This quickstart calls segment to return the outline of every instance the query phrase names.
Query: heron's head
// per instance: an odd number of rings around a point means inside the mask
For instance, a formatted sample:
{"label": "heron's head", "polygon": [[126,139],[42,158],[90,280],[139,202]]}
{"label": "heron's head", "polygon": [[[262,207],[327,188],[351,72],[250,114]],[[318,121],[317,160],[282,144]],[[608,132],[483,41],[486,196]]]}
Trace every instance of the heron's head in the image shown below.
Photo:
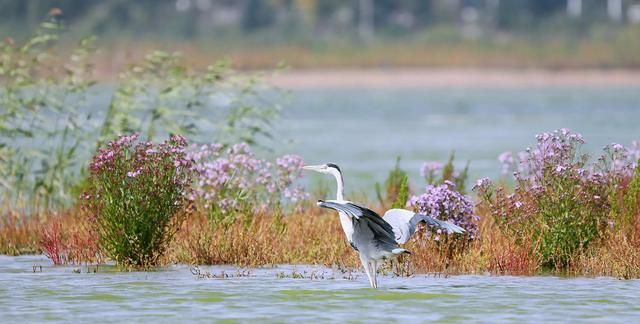
{"label": "heron's head", "polygon": [[302,169],[307,170],[309,170],[321,173],[328,174],[336,174],[340,175],[341,174],[341,170],[340,169],[336,164],[332,163],[326,163],[328,164],[316,165],[311,165],[303,166]]}

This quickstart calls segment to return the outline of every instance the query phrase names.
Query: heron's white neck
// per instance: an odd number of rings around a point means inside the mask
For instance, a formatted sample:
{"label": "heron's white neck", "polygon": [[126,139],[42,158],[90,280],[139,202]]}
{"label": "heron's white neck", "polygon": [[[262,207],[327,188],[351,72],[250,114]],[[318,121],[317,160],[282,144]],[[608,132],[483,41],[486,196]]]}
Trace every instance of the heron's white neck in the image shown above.
{"label": "heron's white neck", "polygon": [[[353,225],[351,219],[347,214],[343,212],[339,212],[340,222],[347,239],[350,243],[354,240],[352,238],[353,234]],[[331,174],[335,177],[337,185],[336,194],[336,200],[340,201],[344,201],[344,186],[342,174],[337,170],[331,168]]]}
{"label": "heron's white neck", "polygon": [[333,169],[331,169],[331,174],[335,177],[337,185],[336,194],[336,200],[343,201],[344,199],[344,187],[343,178],[341,172],[337,170]]}

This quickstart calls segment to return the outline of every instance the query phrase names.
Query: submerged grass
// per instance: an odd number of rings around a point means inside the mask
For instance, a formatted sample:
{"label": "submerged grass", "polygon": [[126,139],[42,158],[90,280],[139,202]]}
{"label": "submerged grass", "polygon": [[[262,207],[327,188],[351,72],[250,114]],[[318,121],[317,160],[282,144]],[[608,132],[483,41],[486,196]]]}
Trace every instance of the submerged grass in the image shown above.
{"label": "submerged grass", "polygon": [[607,240],[600,245],[574,258],[568,271],[570,274],[577,274],[599,276],[610,276],[627,279],[640,278],[640,241],[639,228],[636,228],[635,237],[629,238],[621,233],[615,233],[611,235],[611,239]]}

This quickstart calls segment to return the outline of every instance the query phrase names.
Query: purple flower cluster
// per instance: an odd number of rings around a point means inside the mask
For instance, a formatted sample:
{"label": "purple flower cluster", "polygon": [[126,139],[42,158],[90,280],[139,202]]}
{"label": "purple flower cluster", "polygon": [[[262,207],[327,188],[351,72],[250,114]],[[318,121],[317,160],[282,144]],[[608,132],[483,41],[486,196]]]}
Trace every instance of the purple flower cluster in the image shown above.
{"label": "purple flower cluster", "polygon": [[112,171],[117,159],[122,155],[125,150],[128,150],[137,140],[140,134],[136,133],[131,135],[124,135],[113,141],[108,143],[106,147],[98,150],[97,154],[93,158],[90,164],[89,168],[92,174],[102,171]]}
{"label": "purple flower cluster", "polygon": [[583,167],[587,159],[587,155],[579,155],[580,146],[585,143],[581,135],[563,127],[551,133],[546,132],[536,135],[537,142],[535,148],[527,148],[525,152],[520,152],[515,155],[510,152],[504,152],[497,158],[503,166],[502,170],[504,174],[513,173],[516,179],[537,182],[550,171],[557,174],[560,174],[568,170],[579,169]]}
{"label": "purple flower cluster", "polygon": [[206,209],[213,208],[225,212],[229,212],[240,208],[240,204],[249,205],[256,211],[280,205],[282,200],[295,203],[304,199],[307,195],[302,186],[294,186],[294,182],[301,176],[301,168],[304,164],[301,158],[295,155],[286,155],[277,159],[275,164],[262,159],[256,158],[247,144],[241,142],[226,149],[220,144],[205,145],[198,147],[193,147],[186,157],[194,162],[193,169],[197,175],[193,196]]}
{"label": "purple flower cluster", "polygon": [[472,190],[477,191],[484,191],[488,190],[492,183],[490,179],[486,177],[484,177],[477,180],[472,189]]}
{"label": "purple flower cluster", "polygon": [[[124,135],[109,143],[94,156],[89,166],[91,176],[114,180],[128,178],[133,181],[145,176],[154,179],[161,177],[170,177],[171,183],[185,193],[191,185],[191,173],[192,163],[186,156],[187,141],[180,135],[172,135],[169,140],[157,145],[150,142],[140,142],[135,144],[139,137],[138,134]],[[141,180],[141,185],[146,180]]]}
{"label": "purple flower cluster", "polygon": [[477,237],[478,225],[479,218],[474,213],[474,207],[472,201],[467,197],[455,190],[455,185],[450,181],[445,181],[445,183],[437,186],[427,185],[424,194],[417,196],[412,196],[409,200],[407,204],[417,212],[439,219],[448,221],[457,225],[463,228],[469,233],[471,238]]}

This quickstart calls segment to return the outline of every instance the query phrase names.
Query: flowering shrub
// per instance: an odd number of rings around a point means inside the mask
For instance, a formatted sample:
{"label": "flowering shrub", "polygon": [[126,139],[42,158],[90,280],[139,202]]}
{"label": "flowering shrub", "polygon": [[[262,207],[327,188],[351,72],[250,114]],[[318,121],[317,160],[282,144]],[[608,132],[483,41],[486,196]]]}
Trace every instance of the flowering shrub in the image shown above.
{"label": "flowering shrub", "polygon": [[288,203],[297,204],[304,200],[307,194],[301,186],[294,186],[294,182],[300,177],[303,160],[297,155],[286,155],[277,159],[275,164],[255,157],[246,143],[234,145],[227,149],[219,144],[203,145],[190,151],[186,158],[194,162],[193,169],[197,175],[192,198],[198,202],[198,206],[207,211],[210,219],[215,222],[223,221],[227,223],[234,221],[237,216],[248,215],[271,208],[280,208],[282,203]]}
{"label": "flowering shrub", "polygon": [[518,237],[531,234],[538,243],[537,251],[546,265],[565,267],[575,252],[582,250],[592,242],[601,237],[608,225],[612,225],[614,220],[610,218],[611,206],[609,196],[617,190],[618,185],[633,174],[633,164],[628,151],[618,144],[614,144],[604,147],[605,154],[593,164],[588,164],[588,155],[580,153],[580,148],[584,141],[581,135],[566,129],[560,129],[550,133],[543,133],[536,136],[537,142],[535,148],[516,154],[505,152],[499,158],[505,172],[513,172],[515,180],[515,188],[513,193],[509,194],[502,188],[497,188],[486,178],[478,180],[474,189],[495,219],[497,224]]}
{"label": "flowering shrub", "polygon": [[192,173],[192,163],[186,157],[185,148],[187,144],[182,136],[173,136],[162,144],[143,142],[133,145],[137,141],[138,135],[123,136],[111,142],[94,156],[90,164],[89,191],[85,196],[86,207],[93,217],[99,236],[99,243],[108,256],[119,264],[127,266],[154,266],[165,249],[168,241],[177,228],[176,217],[188,202],[188,193],[193,180]]}
{"label": "flowering shrub", "polygon": [[[442,220],[448,221],[465,229],[472,239],[478,236],[478,216],[474,215],[473,204],[470,199],[459,192],[455,190],[455,185],[452,181],[445,180],[444,184],[436,186],[432,185],[426,185],[425,193],[419,196],[412,196],[407,204],[417,212]],[[440,230],[437,230],[437,234],[441,234]]]}

